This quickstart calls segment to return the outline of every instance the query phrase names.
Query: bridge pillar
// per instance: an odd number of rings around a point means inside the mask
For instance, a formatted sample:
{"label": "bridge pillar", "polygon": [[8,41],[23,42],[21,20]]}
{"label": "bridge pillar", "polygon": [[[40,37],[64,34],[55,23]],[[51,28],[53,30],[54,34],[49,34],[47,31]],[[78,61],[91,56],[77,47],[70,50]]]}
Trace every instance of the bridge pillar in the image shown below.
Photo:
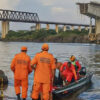
{"label": "bridge pillar", "polygon": [[100,18],[97,18],[96,21],[96,34],[100,34]]}
{"label": "bridge pillar", "polygon": [[88,31],[88,27],[85,27],[85,30]]}
{"label": "bridge pillar", "polygon": [[48,23],[46,26],[46,30],[49,30],[50,27]]}
{"label": "bridge pillar", "polygon": [[79,25],[78,30],[81,31],[81,26],[80,27]]}
{"label": "bridge pillar", "polygon": [[74,30],[74,26],[71,26],[71,30],[73,31]]}
{"label": "bridge pillar", "polygon": [[93,33],[92,32],[92,26],[90,26],[89,29],[89,34]]}
{"label": "bridge pillar", "polygon": [[41,28],[40,24],[38,22],[36,25],[36,30],[40,30]]}
{"label": "bridge pillar", "polygon": [[64,33],[67,29],[65,24],[63,29]]}
{"label": "bridge pillar", "polygon": [[7,33],[8,35],[9,27],[9,22],[7,21],[2,21],[2,38],[5,38],[6,36]]}
{"label": "bridge pillar", "polygon": [[36,24],[36,30],[38,30],[38,24]]}
{"label": "bridge pillar", "polygon": [[58,25],[56,23],[55,29],[58,34]]}

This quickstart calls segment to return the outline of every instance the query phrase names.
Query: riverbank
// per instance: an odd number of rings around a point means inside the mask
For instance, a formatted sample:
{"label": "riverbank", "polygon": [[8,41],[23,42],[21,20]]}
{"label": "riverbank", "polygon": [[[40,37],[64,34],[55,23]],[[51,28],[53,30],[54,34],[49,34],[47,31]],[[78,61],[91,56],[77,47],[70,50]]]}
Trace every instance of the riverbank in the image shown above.
{"label": "riverbank", "polygon": [[88,38],[88,31],[87,31],[83,29],[81,30],[83,31],[79,31],[76,29],[72,31],[73,30],[68,30],[64,32],[61,30],[60,29],[59,33],[56,33],[55,30],[48,30],[42,29],[38,31],[34,30],[36,31],[19,31],[17,32],[13,31],[9,31],[9,32],[6,37],[6,38],[2,40],[4,41],[18,41],[22,42],[20,41],[25,42],[23,41],[32,42],[56,42],[60,43],[58,42],[65,43],[88,43],[90,42]]}

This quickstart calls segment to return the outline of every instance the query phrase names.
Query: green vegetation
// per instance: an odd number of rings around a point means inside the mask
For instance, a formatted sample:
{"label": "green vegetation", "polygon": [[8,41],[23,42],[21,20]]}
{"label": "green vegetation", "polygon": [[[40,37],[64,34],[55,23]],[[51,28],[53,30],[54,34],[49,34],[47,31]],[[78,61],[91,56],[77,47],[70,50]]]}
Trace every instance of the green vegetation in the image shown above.
{"label": "green vegetation", "polygon": [[32,31],[20,31],[16,32],[11,30],[9,32],[6,36],[7,37],[3,40],[8,41],[27,41],[42,42],[74,42],[76,41],[77,43],[76,39],[78,39],[78,40],[85,36],[87,36],[88,33],[89,32],[83,29],[82,30],[81,32],[76,29],[72,31],[73,30],[68,30],[64,32],[61,30],[59,30],[59,34],[58,32],[57,34],[55,30],[48,30],[42,29],[40,30],[36,31],[38,30]]}

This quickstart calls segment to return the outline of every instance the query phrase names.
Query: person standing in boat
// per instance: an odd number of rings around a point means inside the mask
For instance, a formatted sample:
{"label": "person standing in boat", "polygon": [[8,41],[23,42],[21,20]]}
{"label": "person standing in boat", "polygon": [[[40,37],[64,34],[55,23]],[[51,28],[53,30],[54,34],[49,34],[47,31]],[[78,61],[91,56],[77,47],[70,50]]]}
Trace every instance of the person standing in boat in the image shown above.
{"label": "person standing in boat", "polygon": [[79,78],[79,72],[81,69],[82,68],[81,65],[74,55],[73,54],[70,58],[71,63],[74,65],[78,78]]}
{"label": "person standing in boat", "polygon": [[55,67],[56,68],[53,55],[49,53],[48,52],[49,48],[48,44],[44,43],[46,44],[43,44],[41,50],[42,48],[42,52],[36,54],[34,58],[32,59],[31,63],[31,67],[34,68],[35,63],[36,65],[34,77],[34,83],[32,92],[31,96],[32,100],[36,100],[38,99],[41,88],[42,86],[43,94],[43,100],[49,100],[50,85],[53,81],[54,71]]}
{"label": "person standing in boat", "polygon": [[22,96],[23,100],[26,100],[28,88],[28,74],[32,72],[32,69],[30,65],[31,60],[29,56],[26,54],[27,50],[27,47],[25,46],[24,45],[21,49],[21,53],[15,55],[15,56],[12,61],[11,65],[11,69],[14,73],[14,83],[15,91],[17,96],[17,100],[21,100],[20,95],[20,87],[22,87]]}
{"label": "person standing in boat", "polygon": [[65,85],[69,85],[71,83],[73,76],[76,82],[77,81],[77,77],[75,69],[75,67],[73,66],[74,65],[70,63],[72,62],[64,62],[64,63],[61,67],[60,69],[62,77],[65,83]]}
{"label": "person standing in boat", "polygon": [[60,85],[60,87],[63,83],[63,79],[62,81],[60,69],[62,65],[62,62],[58,62],[57,58],[54,59],[55,61],[56,68],[55,71],[54,84],[53,85],[55,86]]}

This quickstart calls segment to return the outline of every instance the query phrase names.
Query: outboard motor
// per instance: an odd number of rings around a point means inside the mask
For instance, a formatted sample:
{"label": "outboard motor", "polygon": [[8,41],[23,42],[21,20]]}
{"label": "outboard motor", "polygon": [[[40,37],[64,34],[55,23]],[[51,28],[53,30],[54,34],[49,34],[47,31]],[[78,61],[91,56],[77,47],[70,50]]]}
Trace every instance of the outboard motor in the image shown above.
{"label": "outboard motor", "polygon": [[79,75],[86,75],[86,67],[82,67],[79,73],[81,74]]}

